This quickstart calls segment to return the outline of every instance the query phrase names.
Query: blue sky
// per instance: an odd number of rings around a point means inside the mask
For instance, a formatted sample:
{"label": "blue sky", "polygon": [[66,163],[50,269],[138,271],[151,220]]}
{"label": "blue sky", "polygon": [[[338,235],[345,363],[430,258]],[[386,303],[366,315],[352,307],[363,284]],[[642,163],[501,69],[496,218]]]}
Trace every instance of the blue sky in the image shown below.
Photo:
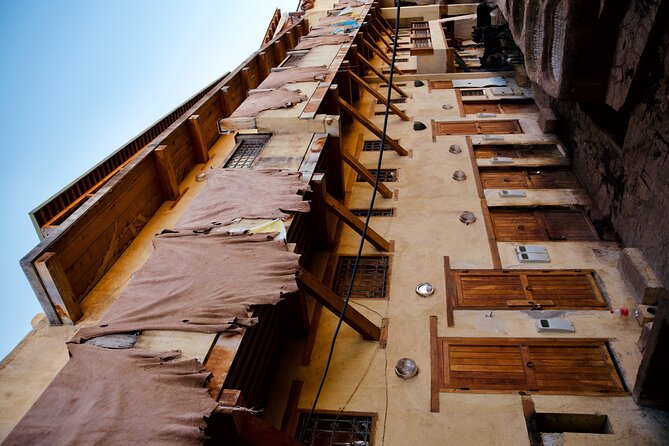
{"label": "blue sky", "polygon": [[60,1],[32,1],[10,2],[0,0],[0,111],[1,157],[0,192],[2,196],[0,275],[0,358],[4,357],[30,329],[30,321],[41,309],[18,264],[19,259],[39,242],[28,215],[29,211],[51,196],[137,134],[222,74],[233,69],[259,47],[275,7],[292,12],[298,4],[297,0],[250,0],[242,3],[225,0],[174,1],[170,0]]}

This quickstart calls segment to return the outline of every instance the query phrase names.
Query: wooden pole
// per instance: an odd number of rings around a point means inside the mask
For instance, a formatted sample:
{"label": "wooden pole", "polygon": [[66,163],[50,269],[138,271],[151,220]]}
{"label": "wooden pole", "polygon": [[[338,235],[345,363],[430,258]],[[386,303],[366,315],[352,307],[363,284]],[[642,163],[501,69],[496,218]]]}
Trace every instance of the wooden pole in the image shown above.
{"label": "wooden pole", "polygon": [[172,161],[166,145],[159,145],[154,151],[154,158],[161,182],[161,187],[162,185],[164,195],[166,200],[176,200],[180,194],[176,175]]}
{"label": "wooden pole", "polygon": [[[383,105],[387,104],[386,98],[376,90],[368,84],[361,78],[354,73],[350,71],[349,72],[350,77],[361,87],[367,91],[371,94],[376,98],[381,101]],[[408,121],[411,119],[403,111],[398,108],[391,102],[389,105],[389,109],[404,121]]]}
{"label": "wooden pole", "polygon": [[[362,165],[358,160],[348,153],[342,150],[341,155],[342,159],[357,173],[369,184],[373,187],[375,183],[375,176],[371,174],[369,170]],[[377,190],[383,197],[388,199],[393,197],[392,191],[385,185],[380,181]]]}
{"label": "wooden pole", "polygon": [[[320,303],[338,317],[341,314],[344,303],[343,299],[327,287],[318,279],[313,275],[304,269],[300,269],[296,274],[296,280],[299,288],[313,296],[316,301]],[[343,321],[352,328],[363,336],[364,339],[369,340],[379,341],[381,337],[381,329],[360,313],[356,309],[349,305],[344,313]]]}
{"label": "wooden pole", "polygon": [[[376,125],[360,114],[357,110],[340,98],[337,99],[341,107],[350,115],[376,136],[380,139],[382,139],[382,132]],[[402,147],[399,143],[386,135],[386,143],[398,153],[399,155],[404,156],[408,155],[408,151]]]}
{"label": "wooden pole", "polygon": [[195,158],[198,163],[206,163],[209,159],[208,149],[207,148],[203,138],[199,119],[199,115],[193,115],[188,118],[188,126],[191,143],[192,143],[195,150]]}
{"label": "wooden pole", "polygon": [[[377,46],[374,45],[367,39],[362,38],[362,43],[366,46],[385,63],[389,66],[392,66],[392,61],[384,54],[379,50]],[[398,74],[404,74],[396,65],[393,70]]]}
{"label": "wooden pole", "polygon": [[398,87],[390,83],[389,79],[379,71],[366,59],[362,55],[355,51],[355,56],[366,66],[378,77],[385,82],[390,85],[392,89],[393,89],[403,97],[408,97],[408,94]]}
{"label": "wooden pole", "polygon": [[69,281],[62,266],[58,260],[54,252],[46,252],[35,261],[35,267],[39,275],[47,293],[62,323],[76,323],[83,315],[81,308],[77,302]]}

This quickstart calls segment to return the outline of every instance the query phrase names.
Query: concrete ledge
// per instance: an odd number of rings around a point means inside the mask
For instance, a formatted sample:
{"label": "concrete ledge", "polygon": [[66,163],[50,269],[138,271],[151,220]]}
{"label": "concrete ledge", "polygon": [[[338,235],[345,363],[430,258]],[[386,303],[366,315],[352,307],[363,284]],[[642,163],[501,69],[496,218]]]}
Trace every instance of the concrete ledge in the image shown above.
{"label": "concrete ledge", "polygon": [[635,302],[646,305],[656,305],[660,295],[664,290],[662,283],[646,260],[642,251],[637,248],[623,248],[617,267],[634,298]]}

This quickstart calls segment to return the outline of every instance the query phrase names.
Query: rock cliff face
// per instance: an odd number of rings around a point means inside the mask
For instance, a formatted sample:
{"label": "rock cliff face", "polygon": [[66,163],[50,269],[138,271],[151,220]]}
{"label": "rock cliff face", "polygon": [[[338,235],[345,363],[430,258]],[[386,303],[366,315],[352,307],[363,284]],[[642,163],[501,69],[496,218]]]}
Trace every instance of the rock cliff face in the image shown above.
{"label": "rock cliff face", "polygon": [[[527,70],[540,106],[550,107],[560,120],[559,134],[572,153],[574,169],[599,209],[598,215],[592,215],[593,220],[613,226],[624,245],[641,248],[653,268],[660,276],[665,286],[669,285],[669,0],[633,0],[629,2],[599,1],[599,16],[579,5],[596,3],[571,0],[541,0],[525,2],[525,7],[517,5],[522,0],[499,0],[500,9],[505,15],[519,45],[525,52]],[[555,29],[561,26],[567,31],[560,61],[554,51]],[[590,30],[569,34],[579,26],[591,26]],[[554,21],[555,13],[561,9],[560,19],[565,23]]]}

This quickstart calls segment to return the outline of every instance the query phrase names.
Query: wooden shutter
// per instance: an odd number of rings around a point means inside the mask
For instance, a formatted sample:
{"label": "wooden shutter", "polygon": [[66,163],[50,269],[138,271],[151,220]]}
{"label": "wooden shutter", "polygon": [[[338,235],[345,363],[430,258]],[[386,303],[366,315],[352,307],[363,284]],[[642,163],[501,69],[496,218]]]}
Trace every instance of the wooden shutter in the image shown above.
{"label": "wooden shutter", "polygon": [[[480,176],[484,188],[517,189],[550,189],[573,188],[579,188],[577,181],[569,169],[486,169],[481,171]],[[493,156],[501,156],[499,155],[490,155]]]}
{"label": "wooden shutter", "polygon": [[523,133],[518,120],[489,120],[491,121],[450,122],[440,122],[432,121],[433,136],[456,135],[489,134],[510,134]]}
{"label": "wooden shutter", "polygon": [[442,81],[428,81],[428,89],[429,91],[435,89],[453,89],[453,84],[451,80],[446,80]]}
{"label": "wooden shutter", "polygon": [[495,156],[504,156],[514,158],[554,158],[563,156],[559,151],[554,144],[530,144],[524,145],[500,144],[496,145],[492,144],[486,145],[474,145],[476,158],[489,158]]}
{"label": "wooden shutter", "polygon": [[490,217],[492,222],[496,240],[501,241],[544,241],[549,239],[545,231],[542,222],[537,216],[535,212],[527,211],[513,211],[490,209]]}
{"label": "wooden shutter", "polygon": [[624,387],[611,358],[604,340],[590,339],[481,338],[439,338],[439,383],[441,391],[487,392],[494,391],[522,391],[552,394],[592,395],[625,393]]}
{"label": "wooden shutter", "polygon": [[498,114],[502,113],[499,103],[495,102],[487,101],[463,101],[463,107],[465,114],[487,113],[491,113]]}
{"label": "wooden shutter", "polygon": [[480,177],[483,187],[487,189],[523,189],[532,187],[530,182],[529,182],[524,170],[498,169],[493,170],[484,170],[480,172]]}
{"label": "wooden shutter", "polygon": [[569,169],[534,169],[526,171],[533,187],[537,189],[558,189],[565,188],[567,189],[580,187],[573,174]]}
{"label": "wooden shutter", "polygon": [[607,309],[607,304],[595,281],[592,270],[552,270],[548,271],[528,270],[453,270],[447,279],[449,283],[449,300],[456,309],[487,309],[510,310],[538,307],[550,309]]}
{"label": "wooden shutter", "polygon": [[583,212],[575,210],[554,210],[541,213],[550,240],[599,240],[596,232]]}
{"label": "wooden shutter", "polygon": [[488,121],[477,121],[481,134],[518,134],[523,132],[518,120],[492,120]]}
{"label": "wooden shutter", "polygon": [[497,241],[524,241],[595,240],[599,239],[596,232],[583,212],[579,210],[522,210],[490,209],[490,216]]}
{"label": "wooden shutter", "polygon": [[503,102],[499,105],[501,105],[502,112],[506,114],[527,113],[537,113],[538,111],[537,107],[532,103],[507,103]]}

